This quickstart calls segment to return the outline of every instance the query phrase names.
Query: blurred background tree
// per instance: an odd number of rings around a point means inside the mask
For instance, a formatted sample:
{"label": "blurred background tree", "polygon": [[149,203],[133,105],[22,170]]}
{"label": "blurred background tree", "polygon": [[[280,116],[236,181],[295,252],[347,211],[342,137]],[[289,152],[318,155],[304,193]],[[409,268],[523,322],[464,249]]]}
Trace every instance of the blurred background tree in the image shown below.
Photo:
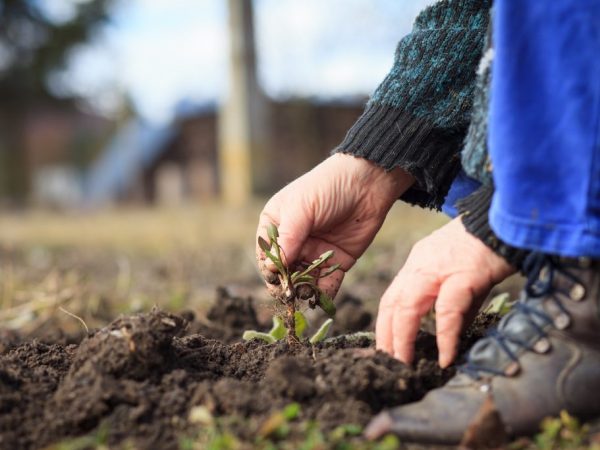
{"label": "blurred background tree", "polygon": [[53,73],[63,69],[72,50],[92,39],[99,25],[107,21],[112,0],[72,1],[65,18],[58,19],[47,14],[39,0],[0,0],[0,196],[12,198],[14,203],[19,204],[25,200],[29,178],[26,161],[27,155],[24,149],[25,134],[24,129],[28,113],[35,106],[43,105],[61,108],[72,106],[75,99],[58,95],[52,89],[50,80]]}

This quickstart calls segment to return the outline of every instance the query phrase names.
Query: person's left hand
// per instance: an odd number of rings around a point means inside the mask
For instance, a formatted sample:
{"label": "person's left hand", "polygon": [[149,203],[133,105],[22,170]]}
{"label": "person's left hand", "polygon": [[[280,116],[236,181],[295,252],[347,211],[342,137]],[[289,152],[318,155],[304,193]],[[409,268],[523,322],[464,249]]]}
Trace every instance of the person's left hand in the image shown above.
{"label": "person's left hand", "polygon": [[479,307],[493,286],[517,271],[481,241],[466,231],[460,218],[456,218],[430,235],[415,244],[405,264],[381,299],[376,326],[377,348],[386,351],[407,364],[411,364],[414,353],[414,345],[422,317],[435,305],[437,345],[439,350],[439,363],[441,367],[448,367],[456,357],[459,335],[467,321]]}

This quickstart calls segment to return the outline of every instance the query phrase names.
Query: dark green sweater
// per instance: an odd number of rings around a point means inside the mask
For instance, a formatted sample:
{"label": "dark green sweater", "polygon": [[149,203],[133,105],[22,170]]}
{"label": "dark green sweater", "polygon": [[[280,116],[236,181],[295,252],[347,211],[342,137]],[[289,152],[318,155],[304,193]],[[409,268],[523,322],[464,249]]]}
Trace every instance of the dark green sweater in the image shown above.
{"label": "dark green sweater", "polygon": [[460,154],[470,122],[477,66],[481,57],[484,39],[488,27],[490,0],[443,0],[426,9],[417,17],[412,32],[399,42],[393,67],[368,103],[364,112],[335,151],[348,153],[371,160],[387,170],[400,167],[412,174],[418,182],[402,198],[407,201],[423,206],[439,209],[443,203],[450,186],[461,167]]}
{"label": "dark green sweater", "polygon": [[410,203],[440,210],[451,185],[462,166],[470,176],[484,183],[480,190],[463,200],[459,206],[466,228],[518,268],[525,254],[500,242],[489,227],[488,212],[493,192],[490,169],[487,153],[487,106],[490,75],[490,53],[482,59],[484,48],[489,48],[488,35],[491,0],[441,0],[420,13],[415,22],[412,32],[401,40],[396,51],[393,67],[367,104],[364,112],[347,134],[344,140],[334,151],[365,158],[388,170],[400,167],[415,177],[416,183],[400,198]]}

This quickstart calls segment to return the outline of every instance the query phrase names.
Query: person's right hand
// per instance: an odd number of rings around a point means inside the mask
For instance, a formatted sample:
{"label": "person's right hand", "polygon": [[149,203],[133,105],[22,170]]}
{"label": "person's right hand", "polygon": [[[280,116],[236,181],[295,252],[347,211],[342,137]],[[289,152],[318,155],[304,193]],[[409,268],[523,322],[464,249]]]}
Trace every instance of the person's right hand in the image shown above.
{"label": "person's right hand", "polygon": [[[327,267],[340,263],[341,269],[324,278],[319,279],[318,287],[332,297],[336,294],[343,279],[345,271],[349,270],[370,244],[394,202],[415,181],[408,173],[398,168],[388,172],[367,160],[344,154],[335,154],[275,194],[267,203],[260,216],[257,235],[268,241],[266,228],[272,223],[278,227],[280,244],[287,264],[312,261],[330,249],[336,254],[326,263]],[[257,244],[256,251],[258,263],[267,284],[274,282],[276,269]]]}

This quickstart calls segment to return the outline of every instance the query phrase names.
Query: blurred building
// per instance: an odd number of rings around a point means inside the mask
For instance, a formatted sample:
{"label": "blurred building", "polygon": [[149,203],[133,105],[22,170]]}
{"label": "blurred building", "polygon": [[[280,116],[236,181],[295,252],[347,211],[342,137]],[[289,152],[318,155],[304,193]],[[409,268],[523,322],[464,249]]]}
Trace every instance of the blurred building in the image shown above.
{"label": "blurred building", "polygon": [[[198,107],[183,105],[179,108],[178,117],[168,126],[158,127],[135,119],[124,125],[102,152],[86,178],[84,200],[89,206],[116,202],[162,204],[175,204],[213,198],[219,195],[218,138],[218,121],[217,106],[212,103]],[[284,101],[269,101],[267,111],[268,135],[265,143],[273,172],[264,193],[273,192],[303,173],[325,158],[332,149],[340,143],[349,128],[363,111],[365,98],[348,98],[335,100],[313,99],[296,99]]]}
{"label": "blurred building", "polygon": [[30,198],[34,204],[61,208],[74,206],[82,202],[84,173],[87,166],[95,159],[114,129],[114,123],[99,115],[83,111],[72,105],[51,106],[41,104],[27,112],[23,126],[22,150],[24,154],[25,172],[29,181]]}

